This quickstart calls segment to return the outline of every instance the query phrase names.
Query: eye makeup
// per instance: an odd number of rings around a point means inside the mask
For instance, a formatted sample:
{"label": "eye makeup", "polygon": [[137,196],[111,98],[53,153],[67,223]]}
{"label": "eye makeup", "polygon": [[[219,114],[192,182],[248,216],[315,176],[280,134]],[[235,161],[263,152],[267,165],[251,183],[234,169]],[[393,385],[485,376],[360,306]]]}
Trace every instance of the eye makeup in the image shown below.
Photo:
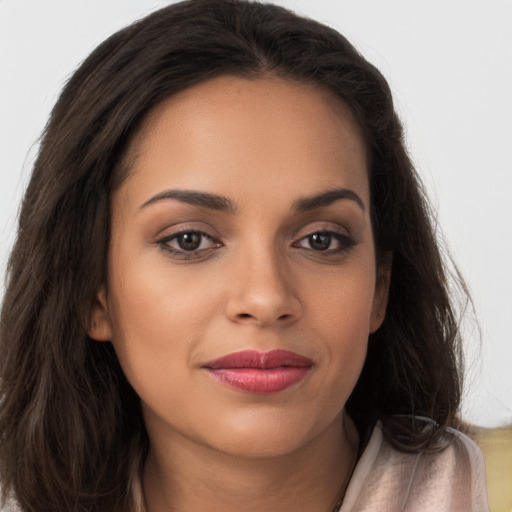
{"label": "eye makeup", "polygon": [[[224,246],[224,244],[217,238],[204,231],[188,228],[184,228],[174,232],[152,240],[152,243],[176,259],[198,259],[204,257],[209,253]],[[305,250],[309,252],[316,253],[320,256],[327,256],[341,255],[347,252],[357,244],[356,240],[351,236],[332,229],[315,229],[291,244],[292,248]]]}
{"label": "eye makeup", "polygon": [[204,256],[213,249],[222,247],[223,244],[204,231],[187,229],[183,229],[171,234],[165,235],[163,237],[155,239],[152,243],[156,245],[162,250],[166,252],[176,259],[196,259]]}
{"label": "eye makeup", "polygon": [[[294,244],[294,247],[299,247],[328,255],[344,253],[354,246],[356,242],[353,237],[335,231],[327,230],[323,230],[321,231],[315,231],[302,238]],[[310,245],[306,248],[302,243],[305,242]]]}

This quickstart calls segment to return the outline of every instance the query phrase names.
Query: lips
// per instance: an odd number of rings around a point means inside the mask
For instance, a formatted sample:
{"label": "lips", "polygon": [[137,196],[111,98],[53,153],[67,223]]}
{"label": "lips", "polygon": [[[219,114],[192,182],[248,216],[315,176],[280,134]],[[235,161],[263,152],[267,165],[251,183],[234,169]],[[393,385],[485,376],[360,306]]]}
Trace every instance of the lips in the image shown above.
{"label": "lips", "polygon": [[311,369],[313,364],[311,360],[298,354],[283,350],[274,350],[267,352],[262,352],[247,350],[230,354],[204,364],[203,368],[215,379],[228,386],[251,393],[264,394],[280,392],[304,379]]}

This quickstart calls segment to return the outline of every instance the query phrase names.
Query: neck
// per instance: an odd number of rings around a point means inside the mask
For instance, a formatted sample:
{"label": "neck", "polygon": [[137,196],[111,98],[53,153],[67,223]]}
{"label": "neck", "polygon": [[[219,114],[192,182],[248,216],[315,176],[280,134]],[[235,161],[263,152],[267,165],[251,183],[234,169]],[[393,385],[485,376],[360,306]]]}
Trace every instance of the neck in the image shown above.
{"label": "neck", "polygon": [[156,512],[212,510],[259,512],[271,510],[294,510],[302,512],[331,512],[344,492],[355,464],[358,442],[358,436],[352,421],[345,415],[341,415],[324,431],[305,445],[289,453],[273,457],[241,457],[219,452],[207,447],[198,445],[185,438],[168,444],[161,442],[152,443],[143,474],[143,486],[147,512]]}

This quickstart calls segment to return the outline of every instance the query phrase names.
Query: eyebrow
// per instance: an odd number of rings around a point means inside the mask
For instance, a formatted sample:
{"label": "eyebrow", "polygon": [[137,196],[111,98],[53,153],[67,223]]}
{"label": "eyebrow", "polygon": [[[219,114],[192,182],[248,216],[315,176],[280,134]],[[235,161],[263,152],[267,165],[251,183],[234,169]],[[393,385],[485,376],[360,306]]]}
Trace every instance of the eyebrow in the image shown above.
{"label": "eyebrow", "polygon": [[235,213],[237,210],[232,201],[225,197],[219,195],[197,191],[185,190],[169,190],[160,193],[152,197],[141,206],[141,209],[160,201],[168,199],[175,199],[182,202],[193,205],[218,211],[222,211],[230,213]]}
{"label": "eyebrow", "polygon": [[365,205],[361,198],[352,190],[344,188],[336,188],[308,197],[302,198],[296,201],[293,206],[293,209],[299,212],[304,212],[327,206],[336,201],[346,199],[354,201],[359,206],[364,213],[365,209]]}
{"label": "eyebrow", "polygon": [[[191,190],[167,190],[154,196],[141,205],[141,209],[145,208],[150,205],[163,200],[174,199],[189,204],[217,211],[232,213],[236,213],[238,210],[233,202],[229,199],[223,196],[215,194]],[[365,206],[362,200],[354,191],[344,188],[335,188],[307,197],[301,198],[294,202],[292,209],[298,212],[304,212],[328,206],[334,202],[346,199],[354,201],[364,213]]]}

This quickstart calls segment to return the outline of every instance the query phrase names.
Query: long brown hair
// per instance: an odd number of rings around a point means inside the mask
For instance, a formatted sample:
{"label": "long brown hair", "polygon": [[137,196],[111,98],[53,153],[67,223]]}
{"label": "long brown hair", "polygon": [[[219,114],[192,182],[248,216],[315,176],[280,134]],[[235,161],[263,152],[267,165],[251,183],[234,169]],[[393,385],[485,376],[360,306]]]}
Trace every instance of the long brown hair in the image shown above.
{"label": "long brown hair", "polygon": [[[252,79],[269,73],[330,90],[354,111],[368,148],[373,230],[379,255],[394,254],[387,316],[382,327],[370,337],[366,364],[346,407],[360,427],[381,420],[390,438],[405,451],[429,447],[442,427],[455,424],[460,399],[461,365],[458,321],[449,292],[449,276],[439,250],[435,227],[422,188],[405,149],[401,125],[395,113],[390,90],[383,76],[337,31],[276,6],[238,0],[191,0],[167,7],[118,32],[98,47],[84,62],[67,83],[48,121],[19,216],[18,236],[9,260],[7,283],[0,325],[0,475],[4,497],[14,496],[23,511],[125,511],[133,507],[130,475],[142,466],[148,445],[138,397],[126,380],[110,343],[96,343],[87,336],[88,315],[95,293],[106,278],[106,259],[109,243],[109,198],[127,174],[122,158],[143,117],[162,100],[194,84],[227,73]],[[428,434],[417,429],[410,415],[429,416],[437,425]]]}

